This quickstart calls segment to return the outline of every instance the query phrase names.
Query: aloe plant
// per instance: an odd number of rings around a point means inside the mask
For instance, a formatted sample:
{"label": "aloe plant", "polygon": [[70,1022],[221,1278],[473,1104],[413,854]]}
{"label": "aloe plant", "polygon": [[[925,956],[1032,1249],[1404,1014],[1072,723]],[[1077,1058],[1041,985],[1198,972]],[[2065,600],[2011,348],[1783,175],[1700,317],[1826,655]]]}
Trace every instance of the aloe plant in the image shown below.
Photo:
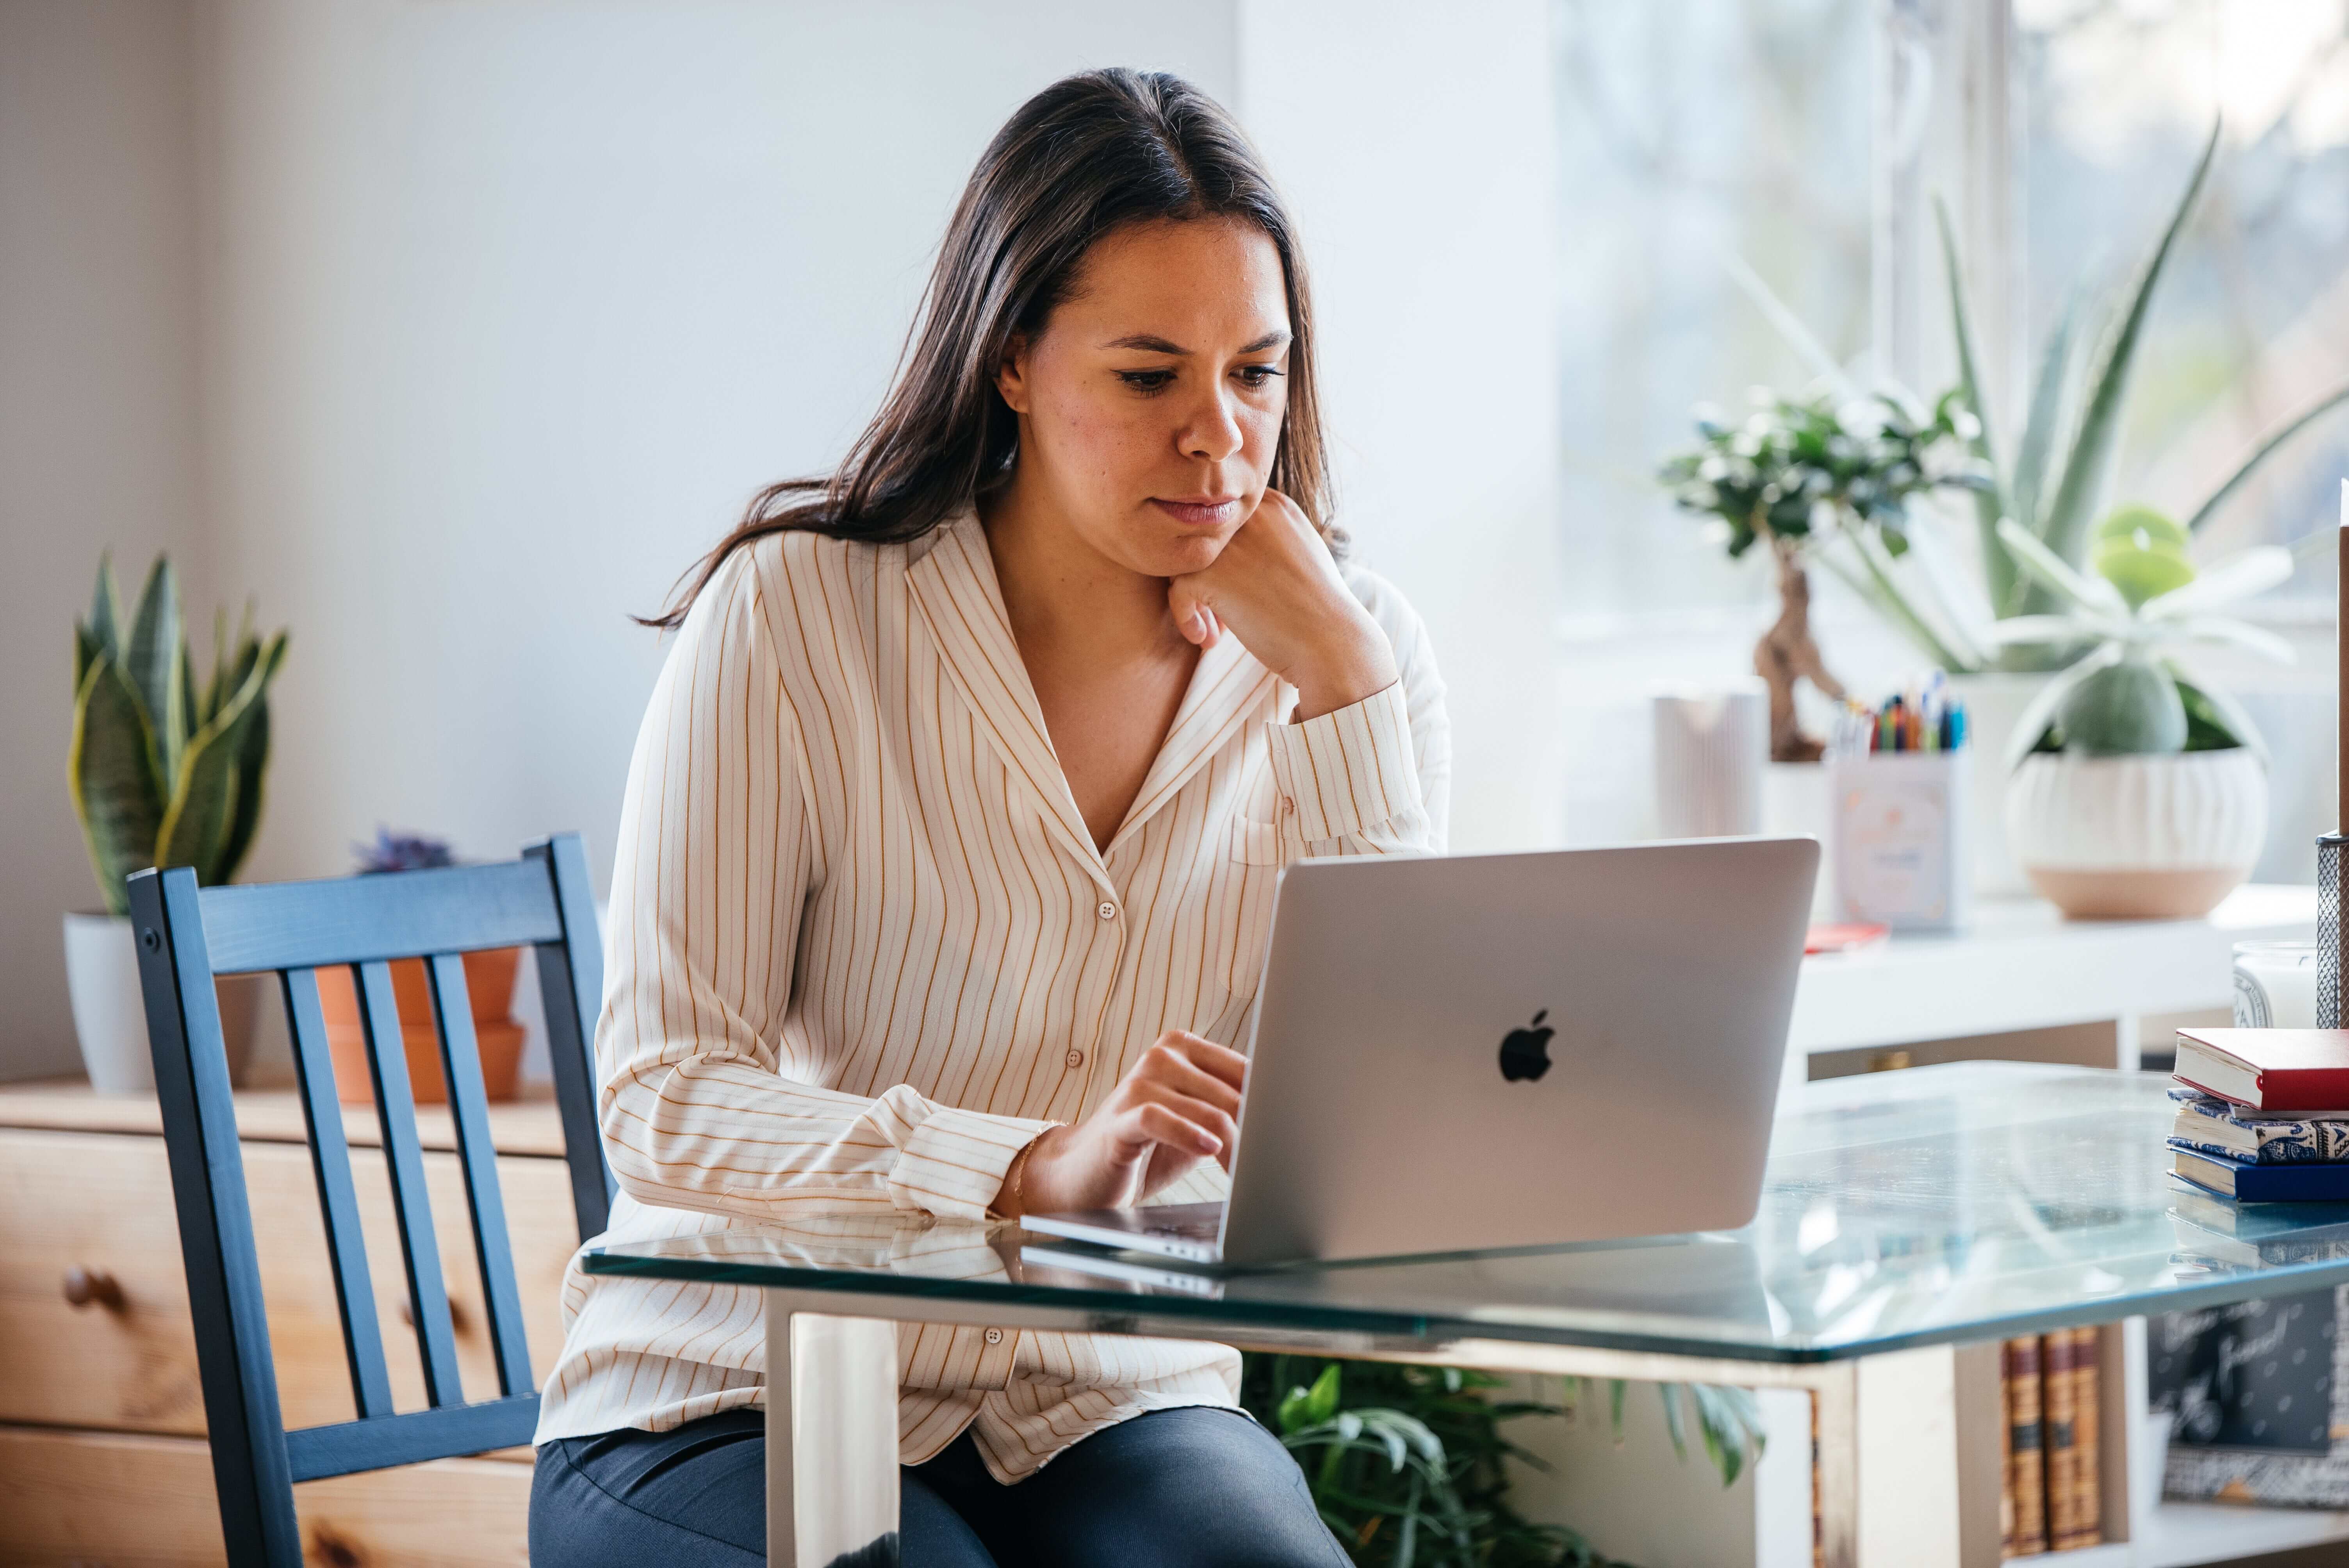
{"label": "aloe plant", "polygon": [[127,913],[127,876],[150,866],[191,866],[207,885],[229,882],[244,857],[259,823],[270,738],[265,690],[282,663],[287,638],[282,630],[264,643],[254,636],[248,614],[232,647],[224,614],[216,617],[212,676],[199,691],[183,632],[176,577],[167,557],[156,559],[133,614],[126,620],[110,561],[102,557],[89,617],[77,624],[74,719],[68,765],[69,788],[107,909],[117,915]]}
{"label": "aloe plant", "polygon": [[1995,629],[2002,644],[2065,649],[2087,645],[2090,651],[2054,676],[2018,719],[2005,760],[2011,770],[2033,749],[2058,749],[2085,755],[2154,755],[2243,746],[2264,757],[2264,743],[2246,712],[2223,689],[2189,680],[2171,651],[2192,643],[2229,645],[2285,663],[2293,657],[2289,645],[2267,630],[2213,612],[2276,586],[2292,572],[2292,552],[2275,545],[2249,549],[2199,573],[2186,555],[2187,528],[2150,509],[2135,507],[2111,513],[2095,531],[2094,569],[2081,573],[2009,518],[1998,523],[2000,539],[2035,589],[2064,606],[2060,613],[2009,617]]}
{"label": "aloe plant", "polygon": [[[1962,585],[1926,550],[1914,554],[1923,572],[1839,572],[1879,614],[1943,666],[1967,672],[1992,666],[2047,668],[2064,663],[2071,650],[1992,633],[1990,622],[2059,612],[2066,602],[2021,562],[2002,526],[2010,521],[2075,571],[2085,564],[2092,521],[2104,514],[2130,381],[2156,290],[2213,167],[2220,130],[2214,123],[2177,205],[2126,286],[2099,308],[2085,286],[2076,284],[2040,352],[2017,443],[2009,454],[1996,437],[1971,329],[1973,315],[1945,206],[1936,203],[1959,367],[1955,396],[1972,417],[1971,451],[1989,479],[1974,491],[1986,613],[1965,615]],[[2317,397],[2261,438],[2196,507],[2181,526],[2189,536],[2204,527],[2270,457],[2312,422],[2349,401],[2349,380]],[[1733,263],[1732,273],[1788,342],[1841,397],[1858,394],[1844,369],[1748,267]],[[1920,401],[1895,386],[1886,395]]]}

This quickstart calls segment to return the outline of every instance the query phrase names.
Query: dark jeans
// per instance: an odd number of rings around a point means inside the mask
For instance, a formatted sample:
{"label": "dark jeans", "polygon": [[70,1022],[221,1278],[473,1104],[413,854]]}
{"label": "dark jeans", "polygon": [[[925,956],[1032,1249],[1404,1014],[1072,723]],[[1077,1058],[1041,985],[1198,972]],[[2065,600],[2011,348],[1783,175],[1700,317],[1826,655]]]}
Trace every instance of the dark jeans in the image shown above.
{"label": "dark jeans", "polygon": [[[1349,1560],[1317,1514],[1300,1470],[1277,1439],[1243,1414],[1220,1408],[1186,1408],[1143,1414],[1089,1437],[1019,1483],[1007,1488],[990,1478],[968,1432],[928,1463],[901,1470],[900,1540],[905,1568],[1346,1568]],[[765,1519],[763,1414],[731,1410],[659,1434],[632,1429],[539,1447],[529,1522],[533,1568],[698,1568],[764,1563]]]}

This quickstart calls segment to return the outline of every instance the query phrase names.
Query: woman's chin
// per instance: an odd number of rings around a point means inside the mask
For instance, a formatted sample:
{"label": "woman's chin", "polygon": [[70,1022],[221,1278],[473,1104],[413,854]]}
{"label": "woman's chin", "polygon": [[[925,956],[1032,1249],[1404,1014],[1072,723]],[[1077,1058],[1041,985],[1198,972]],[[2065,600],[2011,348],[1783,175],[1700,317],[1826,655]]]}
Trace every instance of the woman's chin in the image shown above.
{"label": "woman's chin", "polygon": [[1137,541],[1132,564],[1148,575],[1163,577],[1181,576],[1202,571],[1214,564],[1229,541],[1229,531],[1186,532],[1170,536],[1161,529],[1155,538]]}

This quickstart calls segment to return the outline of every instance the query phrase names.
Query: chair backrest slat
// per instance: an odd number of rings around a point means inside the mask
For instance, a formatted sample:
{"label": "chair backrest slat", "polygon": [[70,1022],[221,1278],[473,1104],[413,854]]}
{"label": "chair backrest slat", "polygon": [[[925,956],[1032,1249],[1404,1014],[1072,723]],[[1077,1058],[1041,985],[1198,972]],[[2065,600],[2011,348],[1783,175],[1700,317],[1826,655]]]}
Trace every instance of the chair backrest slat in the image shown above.
{"label": "chair backrest slat", "polygon": [[[557,937],[538,943],[537,956],[553,1075],[566,1148],[601,1150],[592,1037],[602,1005],[602,944],[583,846],[577,835],[566,833],[524,850],[524,860],[542,865],[554,893],[560,928]],[[573,1161],[570,1172],[575,1217],[583,1240],[605,1232],[616,1187],[607,1165],[599,1160],[590,1169],[587,1161]]]}
{"label": "chair backrest slat", "polygon": [[490,1334],[502,1394],[510,1396],[531,1388],[531,1366],[497,1171],[470,1001],[461,957],[449,953],[428,959],[431,995],[437,1019],[442,1066],[462,1169]]}
{"label": "chair backrest slat", "polygon": [[[303,1568],[303,1544],[291,1493],[294,1482],[529,1443],[538,1410],[461,954],[492,947],[533,946],[575,1217],[583,1240],[605,1231],[616,1188],[600,1150],[590,1037],[601,999],[601,944],[582,846],[574,834],[528,848],[515,862],[304,883],[201,889],[188,869],[140,872],[128,881],[194,1326],[224,1545],[233,1568]],[[216,974],[280,972],[353,1386],[356,1420],[288,1433],[278,1399],[213,979]],[[502,1397],[465,1403],[390,963],[415,957],[425,962]],[[394,1409],[340,1098],[330,1047],[345,1045],[323,1016],[316,971],[336,965],[352,973],[428,1402],[426,1410]]]}
{"label": "chair backrest slat", "polygon": [[564,939],[550,878],[542,868],[525,860],[333,881],[222,886],[204,890],[206,922],[221,931],[212,954],[215,974],[303,967],[452,951],[524,945]]}
{"label": "chair backrest slat", "polygon": [[435,1407],[463,1402],[452,1326],[432,1220],[404,1044],[389,965],[380,959],[354,965],[385,1158],[401,1242],[406,1277],[428,1401]]}
{"label": "chair backrest slat", "polygon": [[316,970],[297,967],[281,975],[298,1082],[308,1132],[352,1384],[355,1411],[362,1418],[392,1414],[393,1403],[348,1152],[320,1002]]}
{"label": "chair backrest slat", "polygon": [[406,1413],[390,1421],[359,1421],[300,1429],[285,1434],[293,1478],[299,1482],[446,1457],[531,1444],[537,1418],[538,1399],[533,1394],[464,1405]]}

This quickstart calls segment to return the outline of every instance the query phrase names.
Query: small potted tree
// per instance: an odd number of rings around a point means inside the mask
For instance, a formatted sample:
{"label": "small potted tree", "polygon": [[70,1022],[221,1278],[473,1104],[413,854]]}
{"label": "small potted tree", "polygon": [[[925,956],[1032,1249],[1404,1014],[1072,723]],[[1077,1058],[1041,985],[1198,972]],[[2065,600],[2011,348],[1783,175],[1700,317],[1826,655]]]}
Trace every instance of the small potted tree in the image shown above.
{"label": "small potted tree", "polygon": [[[102,558],[89,618],[77,624],[74,715],[67,781],[104,903],[103,911],[64,915],[67,982],[81,1053],[92,1086],[105,1093],[151,1089],[152,1074],[135,945],[128,913],[126,878],[150,866],[190,866],[207,885],[231,882],[251,846],[261,815],[271,736],[265,694],[285,656],[285,633],[261,641],[247,622],[231,644],[224,616],[216,618],[212,673],[200,686],[186,644],[175,575],[167,559],[156,559],[133,615],[125,618],[110,562]],[[233,979],[222,983],[223,1026],[233,1057],[249,1047],[255,1000],[253,985]]]}
{"label": "small potted tree", "polygon": [[2017,724],[2008,752],[2007,831],[2017,858],[2035,888],[2072,917],[2195,917],[2205,913],[2249,874],[2265,838],[2268,796],[2264,747],[2246,712],[2219,686],[2189,677],[2176,655],[2195,643],[2227,645],[2289,662],[2291,647],[2267,630],[2214,613],[2283,582],[2293,567],[2290,552],[2271,545],[2246,551],[2199,573],[2187,556],[2188,529],[2152,509],[2131,505],[2106,516],[2094,531],[2090,572],[2079,572],[2010,519],[1999,525],[2003,544],[2059,613],[2013,616],[1997,624],[2003,645],[2089,651],[2054,676]]}
{"label": "small potted tree", "polygon": [[[1909,502],[1920,493],[1947,486],[1971,487],[1989,482],[1966,446],[1977,430],[1953,390],[1928,414],[1894,395],[1858,396],[1838,405],[1829,395],[1794,400],[1757,388],[1754,413],[1735,426],[1702,407],[1696,417],[1700,446],[1668,459],[1659,471],[1680,508],[1711,517],[1721,542],[1733,559],[1765,543],[1775,570],[1780,613],[1756,644],[1754,666],[1769,689],[1771,760],[1781,763],[1818,761],[1824,745],[1801,728],[1795,698],[1798,683],[1806,680],[1829,698],[1842,699],[1845,688],[1828,671],[1810,629],[1807,563],[1819,545],[1838,539],[1848,544],[1860,570],[1884,582],[1891,562],[1909,552]],[[1930,625],[1913,614],[1906,630],[1931,648],[1940,645]]]}

